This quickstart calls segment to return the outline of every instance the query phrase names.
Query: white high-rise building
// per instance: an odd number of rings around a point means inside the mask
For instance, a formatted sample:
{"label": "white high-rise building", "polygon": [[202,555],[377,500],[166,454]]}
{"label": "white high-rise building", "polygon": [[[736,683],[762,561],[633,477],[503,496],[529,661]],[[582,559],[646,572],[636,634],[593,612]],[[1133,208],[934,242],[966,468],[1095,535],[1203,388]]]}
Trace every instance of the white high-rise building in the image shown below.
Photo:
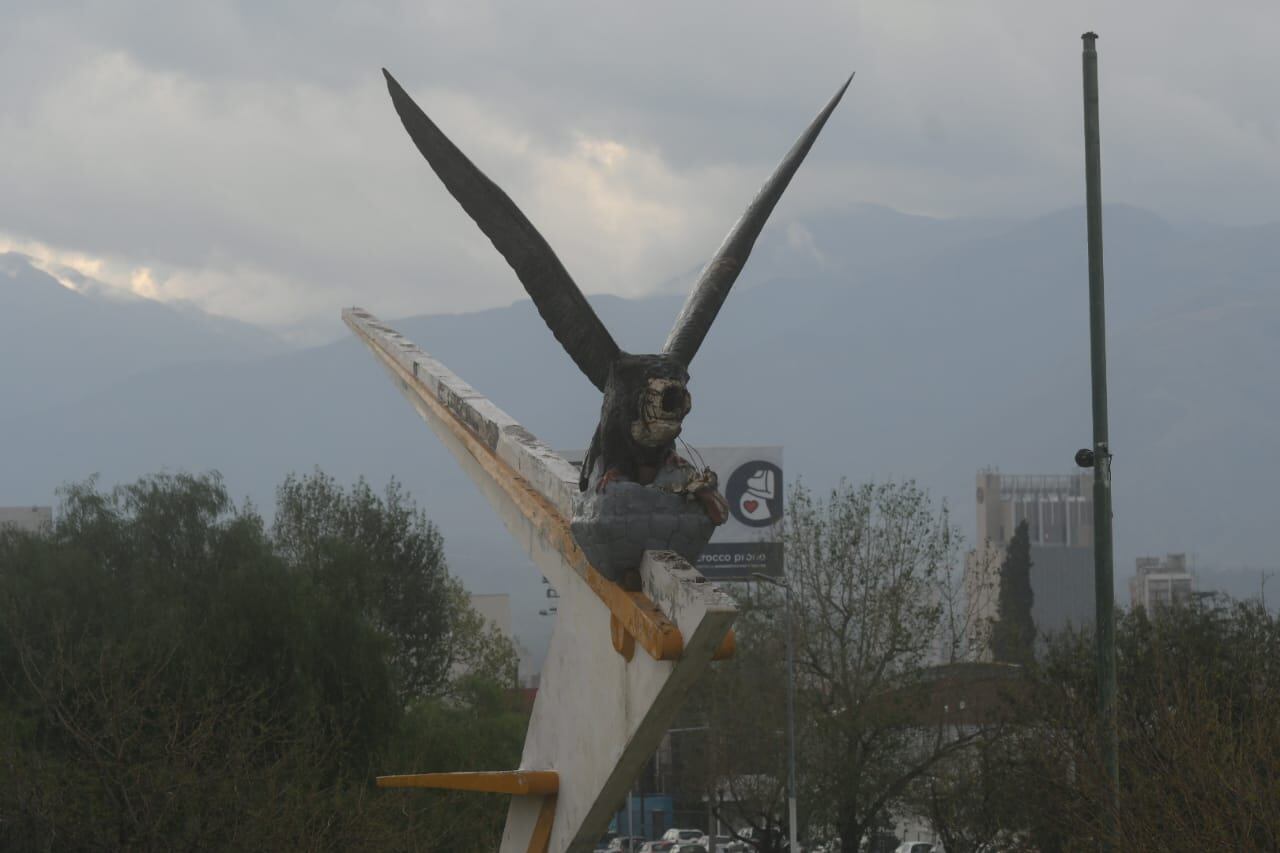
{"label": "white high-rise building", "polygon": [[979,471],[976,480],[976,548],[967,556],[965,586],[974,618],[970,640],[980,646],[984,644],[982,633],[998,613],[999,573],[1008,545],[1020,523],[1027,522],[1031,553],[1032,619],[1040,636],[1072,627],[1078,628],[1093,623],[1095,610],[1094,561],[1093,474],[1089,473],[1058,475],[1009,475],[990,468]]}

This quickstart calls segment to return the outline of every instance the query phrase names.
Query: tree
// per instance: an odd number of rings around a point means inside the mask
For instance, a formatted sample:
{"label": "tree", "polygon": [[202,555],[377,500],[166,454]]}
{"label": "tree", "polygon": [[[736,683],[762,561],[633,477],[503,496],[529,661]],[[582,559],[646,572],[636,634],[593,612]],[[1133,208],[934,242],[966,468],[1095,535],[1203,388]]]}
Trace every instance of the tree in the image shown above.
{"label": "tree", "polygon": [[682,721],[675,726],[688,732],[681,736],[680,777],[674,780],[676,789],[696,794],[694,808],[704,813],[708,801],[717,819],[725,825],[751,830],[751,845],[761,853],[779,853],[787,836],[785,821],[787,813],[787,756],[785,694],[787,673],[784,654],[784,615],[774,599],[762,599],[747,592],[739,597],[739,614],[735,626],[737,644],[734,656],[712,667],[681,713]]}
{"label": "tree", "polygon": [[[314,572],[301,569],[295,540],[277,544],[252,508],[234,508],[218,475],[156,475],[104,492],[93,481],[65,488],[56,529],[44,535],[0,531],[0,847],[7,849],[415,849],[447,834],[451,850],[491,849],[503,805],[490,800],[465,805],[477,819],[461,824],[435,800],[371,793],[371,774],[409,756],[427,768],[448,764],[461,750],[487,751],[500,767],[517,763],[523,718],[484,674],[453,670],[433,695],[405,702],[397,629],[366,590],[381,590],[396,569],[354,554],[374,540],[345,531],[323,540]],[[426,554],[417,513],[405,500],[394,511],[369,505],[358,532],[379,531],[377,555]],[[487,645],[467,635],[479,622],[446,576],[438,587],[448,594],[424,601],[456,650]],[[301,529],[323,529],[333,516],[320,510],[294,516]],[[499,664],[496,646],[488,645],[497,669],[508,672],[513,658]],[[406,564],[437,566],[420,558]]]}
{"label": "tree", "polygon": [[1280,697],[1280,622],[1255,603],[1218,604],[1214,606],[1172,608],[1153,621],[1141,608],[1118,617],[1116,626],[1120,786],[1118,815],[1113,812],[1097,744],[1097,693],[1093,641],[1089,632],[1070,632],[1051,640],[1044,664],[1035,669],[1040,689],[1036,726],[1019,739],[1025,824],[1039,849],[1083,849],[1103,838],[1112,817],[1119,836],[1110,840],[1114,849],[1167,849],[1171,841],[1180,849],[1280,849],[1280,716],[1275,713]]}
{"label": "tree", "polygon": [[991,629],[991,649],[996,661],[1029,665],[1034,659],[1036,633],[1032,615],[1034,597],[1030,579],[1031,562],[1028,523],[1024,518],[1018,525],[1008,545],[1005,558],[1000,568],[997,618]]}
{"label": "tree", "polygon": [[883,814],[902,805],[912,782],[977,737],[977,730],[925,724],[886,698],[919,684],[931,667],[965,653],[963,638],[952,633],[967,620],[953,616],[958,584],[958,533],[950,527],[947,512],[934,510],[924,490],[909,482],[838,487],[821,503],[801,487],[793,491],[787,516],[785,542],[797,613],[797,661],[808,715],[805,759],[816,804],[826,810],[811,816],[836,828],[845,851],[856,851],[865,834]]}
{"label": "tree", "polygon": [[[393,753],[386,754],[384,773],[468,771],[518,767],[528,721],[527,715],[512,702],[509,691],[485,677],[469,676],[460,679],[448,697],[419,699],[409,706]],[[491,852],[500,846],[509,800],[508,796],[459,791],[437,792],[387,791],[380,805],[404,812],[385,816],[385,823],[396,831],[386,846],[405,848],[407,838],[427,851],[472,850]]]}
{"label": "tree", "polygon": [[[852,486],[843,482],[823,500],[797,485],[790,497],[784,532],[796,640],[798,760],[802,837],[839,837],[844,850],[851,851],[908,801],[912,784],[941,762],[970,744],[986,729],[942,724],[920,716],[915,701],[899,699],[925,683],[936,666],[970,657],[967,626],[974,620],[959,592],[958,535],[950,526],[946,509],[934,510],[924,492],[912,483]],[[710,760],[704,763],[705,790],[718,792],[719,809],[735,824],[748,823],[760,830],[762,851],[785,829],[786,799],[784,605],[782,592],[763,586],[744,597],[737,627],[739,645],[735,659],[719,666],[705,704],[713,733]]]}
{"label": "tree", "polygon": [[996,846],[997,841],[1008,840],[1011,827],[1017,826],[1020,816],[1017,804],[1022,795],[1022,780],[1015,771],[1016,759],[1011,730],[1002,727],[986,731],[967,748],[953,753],[943,759],[914,783],[908,800],[912,811],[927,818],[943,849],[949,853],[974,853],[1014,846],[1006,844]]}
{"label": "tree", "polygon": [[484,623],[471,607],[466,591],[448,572],[440,533],[393,479],[380,498],[362,478],[347,491],[331,477],[318,470],[306,477],[289,476],[279,488],[272,537],[286,562],[325,589],[334,600],[363,613],[392,644],[391,656],[400,700],[439,693],[459,667],[514,684],[513,651],[508,641]]}

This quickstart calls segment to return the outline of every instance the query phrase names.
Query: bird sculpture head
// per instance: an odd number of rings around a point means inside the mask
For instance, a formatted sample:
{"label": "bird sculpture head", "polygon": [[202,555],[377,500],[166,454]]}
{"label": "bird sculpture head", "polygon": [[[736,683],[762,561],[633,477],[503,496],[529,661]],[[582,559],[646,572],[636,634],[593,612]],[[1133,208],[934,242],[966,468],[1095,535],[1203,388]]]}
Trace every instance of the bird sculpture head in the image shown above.
{"label": "bird sculpture head", "polygon": [[482,173],[440,130],[384,68],[391,99],[410,137],[448,190],[512,267],[548,326],[582,372],[603,394],[601,416],[581,471],[580,488],[585,490],[592,477],[608,474],[644,483],[652,481],[653,473],[671,453],[693,403],[688,390],[688,368],[745,263],[765,222],[851,81],[851,75],[802,134],[760,190],[702,272],[659,353],[636,355],[621,350],[543,237],[503,191]]}

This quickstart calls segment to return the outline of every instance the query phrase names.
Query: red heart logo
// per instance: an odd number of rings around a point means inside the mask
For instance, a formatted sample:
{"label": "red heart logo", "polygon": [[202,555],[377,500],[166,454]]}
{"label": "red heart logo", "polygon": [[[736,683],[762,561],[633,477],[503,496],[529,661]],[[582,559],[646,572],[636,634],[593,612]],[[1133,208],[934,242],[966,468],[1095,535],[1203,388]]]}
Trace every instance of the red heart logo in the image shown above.
{"label": "red heart logo", "polygon": [[748,513],[752,513],[758,508],[759,502],[755,500],[749,500],[743,502],[743,507]]}

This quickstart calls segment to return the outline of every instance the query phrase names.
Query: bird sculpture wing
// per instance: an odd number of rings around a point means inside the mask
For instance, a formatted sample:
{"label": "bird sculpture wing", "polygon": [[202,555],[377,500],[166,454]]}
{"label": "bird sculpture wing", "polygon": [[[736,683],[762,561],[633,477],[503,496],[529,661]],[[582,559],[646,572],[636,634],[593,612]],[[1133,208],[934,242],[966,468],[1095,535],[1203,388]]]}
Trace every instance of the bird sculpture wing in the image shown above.
{"label": "bird sculpture wing", "polygon": [[456,199],[512,267],[550,329],[580,369],[598,389],[604,390],[611,363],[620,355],[619,347],[542,235],[536,229],[503,190],[479,170],[425,114],[385,68],[384,72],[393,104],[411,138],[452,196]]}
{"label": "bird sculpture wing", "polygon": [[795,143],[775,171],[765,183],[724,241],[714,258],[706,265],[682,309],[665,343],[663,351],[687,367],[701,345],[730,290],[746,262],[756,240],[770,214],[852,80],[851,75]]}

